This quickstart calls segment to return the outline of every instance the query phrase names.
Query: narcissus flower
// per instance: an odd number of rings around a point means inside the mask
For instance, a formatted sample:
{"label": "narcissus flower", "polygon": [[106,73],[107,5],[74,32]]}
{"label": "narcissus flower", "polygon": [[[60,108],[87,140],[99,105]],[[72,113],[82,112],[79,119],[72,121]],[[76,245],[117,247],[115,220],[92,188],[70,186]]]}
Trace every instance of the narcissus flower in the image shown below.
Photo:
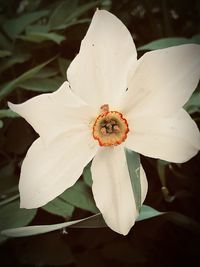
{"label": "narcissus flower", "polygon": [[[97,10],[93,18],[86,35],[81,44],[80,51],[69,67],[67,73],[68,82],[64,82],[56,92],[39,95],[19,105],[9,103],[9,107],[26,119],[40,136],[32,145],[28,151],[22,166],[19,186],[22,208],[36,208],[46,204],[75,183],[82,173],[85,166],[92,160],[91,170],[93,182],[92,189],[95,201],[108,226],[118,233],[127,234],[133,225],[138,215],[128,169],[125,152],[125,147],[146,156],[157,158],[172,162],[181,163],[187,161],[197,153],[200,147],[200,137],[198,129],[194,122],[182,107],[187,101],[198,84],[200,71],[200,46],[192,44],[172,47],[147,53],[138,60],[135,45],[129,32],[119,19],[107,11]],[[141,202],[144,201],[147,191],[147,180],[142,166],[140,166]]]}

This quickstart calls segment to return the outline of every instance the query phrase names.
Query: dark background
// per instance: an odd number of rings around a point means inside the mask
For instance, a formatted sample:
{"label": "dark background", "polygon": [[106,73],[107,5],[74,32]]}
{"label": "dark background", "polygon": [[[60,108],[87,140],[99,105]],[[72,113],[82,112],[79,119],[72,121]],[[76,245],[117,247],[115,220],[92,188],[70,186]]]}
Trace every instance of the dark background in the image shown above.
{"label": "dark background", "polygon": [[[181,164],[167,164],[164,168],[164,182],[169,190],[169,195],[163,195],[161,188],[162,187],[163,177],[160,171],[160,163],[153,159],[142,157],[142,163],[146,171],[149,184],[148,194],[145,203],[161,211],[174,211],[161,216],[137,223],[126,237],[117,234],[108,228],[86,229],[69,229],[67,233],[58,231],[33,237],[11,239],[2,243],[0,247],[0,266],[91,266],[100,267],[113,266],[118,267],[127,266],[149,267],[166,266],[198,266],[200,249],[200,196],[200,185],[199,154],[187,163]],[[133,37],[137,47],[154,40],[166,37],[185,37],[189,38],[200,33],[200,1],[196,0],[168,1],[124,0],[120,1],[101,1],[80,16],[91,19],[96,7],[108,9],[123,21],[130,31]],[[1,70],[8,58],[3,58],[0,65],[1,71],[0,75],[2,88],[10,81],[14,79],[29,69],[57,55],[65,68],[78,52],[81,39],[85,36],[89,23],[85,22],[56,31],[66,37],[60,44],[47,40],[37,43],[33,43],[9,37],[6,32],[5,28],[1,26],[1,37],[7,39],[11,45],[15,55],[20,51],[27,52],[28,58],[12,64],[8,68]],[[0,158],[1,176],[5,170],[5,166],[9,166],[9,174],[17,185],[21,162],[29,146],[37,136],[30,126],[22,118],[12,118],[8,116],[2,119],[4,124],[0,131]],[[21,13],[17,13],[21,1],[0,1],[0,17],[1,25],[4,25],[5,20],[18,17],[23,13],[27,13],[31,10],[42,10],[54,6],[54,8],[59,5],[61,1],[29,1]],[[7,100],[19,103],[42,92],[29,87],[16,85],[16,89],[7,94],[1,99],[0,108],[7,109]],[[38,209],[36,216],[30,224],[48,224],[62,222],[63,218],[49,213],[42,209]],[[91,214],[89,212],[76,208],[72,218],[80,218]],[[59,85],[65,79],[61,67],[54,79]],[[199,112],[194,112],[192,116],[199,124]],[[79,1],[78,6],[90,1]],[[2,38],[0,46],[4,43]],[[55,63],[51,64],[55,68]],[[143,50],[139,55],[143,54]]]}

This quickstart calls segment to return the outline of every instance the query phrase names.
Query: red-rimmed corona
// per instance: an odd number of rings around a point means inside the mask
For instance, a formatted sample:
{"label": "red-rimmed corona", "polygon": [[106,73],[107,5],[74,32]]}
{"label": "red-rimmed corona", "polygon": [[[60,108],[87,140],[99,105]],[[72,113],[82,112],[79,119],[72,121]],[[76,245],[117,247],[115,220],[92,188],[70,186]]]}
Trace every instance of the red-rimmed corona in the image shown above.
{"label": "red-rimmed corona", "polygon": [[94,139],[98,140],[100,146],[107,146],[118,145],[125,141],[126,138],[129,131],[128,123],[127,121],[120,112],[116,111],[109,111],[109,104],[105,104],[101,106],[101,113],[96,119],[93,126],[93,135]]}

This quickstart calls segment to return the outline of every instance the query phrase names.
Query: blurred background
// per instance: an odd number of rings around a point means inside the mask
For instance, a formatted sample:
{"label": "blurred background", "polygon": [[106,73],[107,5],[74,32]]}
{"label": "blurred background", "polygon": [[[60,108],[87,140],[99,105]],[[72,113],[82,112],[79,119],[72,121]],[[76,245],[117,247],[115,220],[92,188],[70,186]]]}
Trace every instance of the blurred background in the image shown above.
{"label": "blurred background", "polygon": [[[187,43],[200,43],[200,0],[120,0],[91,1],[79,0],[70,1],[34,0],[0,0],[0,140],[0,230],[8,228],[30,225],[59,223],[71,219],[83,218],[97,212],[92,196],[87,176],[81,178],[74,189],[67,190],[63,195],[45,206],[37,210],[19,210],[19,204],[18,183],[21,164],[28,148],[38,136],[27,122],[8,109],[7,104],[8,100],[15,103],[20,103],[41,93],[55,91],[66,78],[66,70],[71,61],[79,51],[80,43],[86,32],[94,12],[97,8],[110,10],[127,26],[131,33],[138,49],[139,58],[146,51]],[[107,228],[81,229],[69,229],[31,237],[8,239],[0,234],[0,266],[60,266],[79,267],[136,266],[140,267],[175,266],[187,266],[198,265],[200,249],[200,183],[199,154],[187,163],[181,164],[174,164],[141,156],[142,163],[146,171],[149,184],[149,189],[145,204],[151,206],[160,211],[166,211],[164,215],[136,223],[128,235],[124,237]],[[198,87],[185,107],[199,126],[200,117],[200,95]]]}

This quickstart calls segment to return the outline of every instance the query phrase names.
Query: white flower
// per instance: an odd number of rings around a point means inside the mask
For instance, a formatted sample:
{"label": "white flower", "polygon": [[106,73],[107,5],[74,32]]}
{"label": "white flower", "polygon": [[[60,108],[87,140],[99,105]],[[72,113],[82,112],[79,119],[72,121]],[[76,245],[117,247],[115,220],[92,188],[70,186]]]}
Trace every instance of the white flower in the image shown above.
{"label": "white flower", "polygon": [[[200,60],[200,46],[194,44],[178,46],[146,53],[142,58],[137,61],[136,49],[130,33],[120,20],[107,11],[97,10],[86,35],[81,44],[80,51],[69,67],[67,74],[68,80],[54,93],[43,94],[33,98],[22,104],[17,105],[9,103],[10,108],[25,118],[33,127],[40,136],[31,146],[23,162],[19,186],[21,199],[21,208],[35,208],[44,205],[70,187],[77,181],[86,165],[93,159],[91,168],[93,183],[92,188],[95,201],[108,226],[118,233],[127,234],[138,216],[125,156],[124,149],[126,147],[143,155],[179,163],[187,161],[197,153],[200,147],[200,135],[195,123],[182,107],[189,98],[197,85],[199,80]],[[143,203],[147,192],[147,182],[144,170],[140,166],[140,173],[142,196]]]}

